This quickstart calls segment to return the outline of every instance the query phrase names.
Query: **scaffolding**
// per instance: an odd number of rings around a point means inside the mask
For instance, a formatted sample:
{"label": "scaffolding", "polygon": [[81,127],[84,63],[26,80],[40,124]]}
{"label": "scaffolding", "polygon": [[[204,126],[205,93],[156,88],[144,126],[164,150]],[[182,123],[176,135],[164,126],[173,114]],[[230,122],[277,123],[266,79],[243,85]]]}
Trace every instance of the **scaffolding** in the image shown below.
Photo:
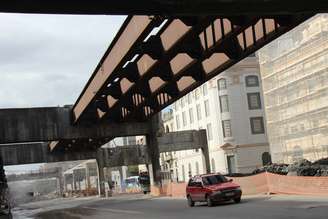
{"label": "scaffolding", "polygon": [[328,15],[320,14],[302,24],[293,30],[274,41],[259,51],[258,54],[260,62],[261,73],[264,95],[268,134],[273,161],[278,162],[291,163],[301,159],[316,160],[324,157],[328,157],[328,56]]}

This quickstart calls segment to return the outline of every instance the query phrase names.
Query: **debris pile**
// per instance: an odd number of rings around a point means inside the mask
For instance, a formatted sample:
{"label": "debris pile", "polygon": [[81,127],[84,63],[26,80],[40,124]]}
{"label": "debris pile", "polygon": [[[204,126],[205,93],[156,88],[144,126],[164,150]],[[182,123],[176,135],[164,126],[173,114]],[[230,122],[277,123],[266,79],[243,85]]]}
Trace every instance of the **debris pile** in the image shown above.
{"label": "debris pile", "polygon": [[288,173],[288,164],[280,164],[272,163],[274,164],[264,166],[260,168],[256,169],[251,173],[254,174],[258,174],[264,172],[268,172],[281,175],[287,175]]}
{"label": "debris pile", "polygon": [[289,165],[289,168],[288,175],[305,176],[328,176],[328,158],[324,158],[314,162],[313,163],[305,159],[295,163],[291,165]]}
{"label": "debris pile", "polygon": [[325,158],[312,162],[305,159],[301,160],[290,165],[286,164],[273,164],[269,165],[256,169],[252,172],[252,174],[256,174],[264,172],[268,172],[281,175],[300,176],[328,176],[328,158]]}

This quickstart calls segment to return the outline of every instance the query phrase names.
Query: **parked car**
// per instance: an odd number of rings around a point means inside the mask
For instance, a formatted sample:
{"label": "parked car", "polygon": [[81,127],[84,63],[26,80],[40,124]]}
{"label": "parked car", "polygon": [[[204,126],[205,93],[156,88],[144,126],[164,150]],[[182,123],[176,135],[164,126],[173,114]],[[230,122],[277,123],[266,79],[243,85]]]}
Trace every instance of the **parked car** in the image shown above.
{"label": "parked car", "polygon": [[206,202],[209,207],[214,205],[215,203],[219,202],[232,200],[236,203],[240,203],[242,192],[240,186],[232,182],[232,179],[228,179],[220,174],[205,174],[203,175],[198,175],[191,178],[190,179],[186,188],[186,196],[188,201],[188,205],[192,208],[195,204],[195,202]]}

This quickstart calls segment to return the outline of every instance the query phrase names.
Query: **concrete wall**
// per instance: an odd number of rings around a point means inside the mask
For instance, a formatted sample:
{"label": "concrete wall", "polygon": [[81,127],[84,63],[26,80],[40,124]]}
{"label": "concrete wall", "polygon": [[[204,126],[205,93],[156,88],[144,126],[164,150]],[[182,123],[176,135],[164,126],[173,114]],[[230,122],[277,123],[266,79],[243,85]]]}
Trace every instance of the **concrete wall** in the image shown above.
{"label": "concrete wall", "polygon": [[[245,177],[228,177],[233,179],[234,182],[241,186],[242,191],[244,195],[273,194],[284,194],[303,195],[328,196],[328,177],[311,177],[289,176],[279,175],[268,173],[262,173],[257,175]],[[169,183],[164,185],[160,188],[158,187],[152,186],[151,190],[151,194],[157,196],[163,195],[167,196],[178,197],[186,197],[186,183]]]}

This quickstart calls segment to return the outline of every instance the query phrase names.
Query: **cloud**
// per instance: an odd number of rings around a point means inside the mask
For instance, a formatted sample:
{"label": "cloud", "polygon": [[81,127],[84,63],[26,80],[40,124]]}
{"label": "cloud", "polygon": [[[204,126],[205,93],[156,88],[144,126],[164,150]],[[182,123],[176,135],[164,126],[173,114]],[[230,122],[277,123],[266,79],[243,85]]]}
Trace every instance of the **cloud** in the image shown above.
{"label": "cloud", "polygon": [[120,16],[81,16],[59,15],[33,15],[11,14],[0,14],[0,108],[19,107],[48,106],[53,106],[69,104],[73,104],[76,100],[93,71],[95,67],[126,17]]}

